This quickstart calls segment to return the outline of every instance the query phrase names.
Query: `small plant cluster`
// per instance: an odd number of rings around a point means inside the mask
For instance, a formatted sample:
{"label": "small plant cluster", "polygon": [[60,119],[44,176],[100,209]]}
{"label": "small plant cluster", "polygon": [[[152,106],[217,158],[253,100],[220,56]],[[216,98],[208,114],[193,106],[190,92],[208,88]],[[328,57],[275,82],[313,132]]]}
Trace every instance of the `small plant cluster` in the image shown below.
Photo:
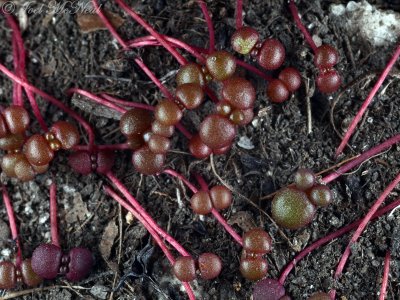
{"label": "small plant cluster", "polygon": [[272,240],[269,234],[261,228],[253,228],[245,233],[243,236],[243,248],[241,256],[240,265],[240,271],[243,276],[244,277],[249,280],[256,281],[262,279],[266,274],[268,270],[268,265],[267,261],[264,257],[264,255],[272,251]]}
{"label": "small plant cluster", "polygon": [[284,228],[291,229],[298,229],[305,226],[312,221],[315,215],[316,207],[325,207],[333,202],[333,192],[325,185],[316,183],[316,176],[310,169],[299,169],[294,176],[294,186],[284,188],[276,193],[272,201],[271,209],[273,218],[278,225]]}
{"label": "small plant cluster", "polygon": [[193,195],[190,201],[191,207],[194,213],[201,215],[205,215],[211,213],[212,210],[215,209],[219,211],[228,208],[232,203],[232,194],[230,190],[224,186],[219,185],[213,187],[208,191],[201,190]]}
{"label": "small plant cluster", "polygon": [[68,254],[63,254],[61,248],[53,244],[40,244],[34,251],[32,255],[32,270],[42,278],[51,280],[55,278],[59,275],[63,275],[69,281],[74,282],[79,281],[88,276],[94,264],[93,255],[88,249],[80,247],[76,247],[69,250]]}
{"label": "small plant cluster", "polygon": [[6,261],[0,262],[0,289],[14,289],[19,284],[23,283],[28,286],[33,287],[40,285],[44,279],[53,279],[59,274],[64,275],[66,279],[72,282],[79,281],[88,276],[94,264],[93,255],[88,249],[80,247],[73,248],[64,256],[59,246],[59,241],[57,225],[56,185],[52,184],[50,188],[50,213],[52,244],[40,244],[33,252],[31,258],[22,260],[21,245],[19,239],[16,222],[12,205],[5,186],[2,186],[3,201],[6,207],[13,239],[16,241],[17,251],[16,262]]}
{"label": "small plant cluster", "polygon": [[6,175],[12,178],[17,178],[22,181],[30,181],[38,174],[44,173],[48,170],[49,164],[54,159],[54,153],[62,149],[68,150],[79,143],[79,133],[76,127],[69,122],[59,121],[53,124],[49,131],[45,135],[35,134],[28,138],[25,135],[30,123],[29,115],[26,109],[17,105],[11,105],[4,110],[0,116],[0,149],[8,152],[2,157],[1,164],[2,169]]}
{"label": "small plant cluster", "polygon": [[42,283],[43,279],[34,272],[32,267],[32,263],[31,259],[26,259],[21,262],[19,266],[16,266],[16,264],[10,261],[4,261],[0,262],[0,289],[13,289],[17,287],[17,284],[23,283],[29,287],[33,287],[37,286]]}
{"label": "small plant cluster", "polygon": [[321,92],[326,93],[332,93],[336,91],[340,86],[341,82],[341,78],[338,72],[333,67],[338,63],[339,57],[338,53],[336,49],[330,45],[324,44],[317,48],[315,53],[314,60],[315,65],[319,71],[316,81],[317,86]]}
{"label": "small plant cluster", "polygon": [[68,160],[69,166],[76,172],[83,175],[88,175],[94,173],[105,174],[111,170],[114,164],[115,158],[115,152],[108,150],[101,150],[91,151],[82,150],[73,152],[69,155]]}
{"label": "small plant cluster", "polygon": [[174,264],[172,269],[175,276],[180,280],[184,282],[188,282],[192,281],[196,278],[197,272],[201,278],[207,280],[211,280],[217,277],[220,273],[222,269],[222,262],[219,256],[213,253],[203,253],[198,257],[197,261],[189,256],[181,256],[177,258]]}
{"label": "small plant cluster", "polygon": [[[257,62],[263,68],[270,71],[280,68],[284,62],[286,54],[284,46],[279,40],[271,38],[267,39],[263,42],[259,42],[259,33],[254,28],[243,26],[236,30],[232,36],[231,43],[233,50],[244,55],[250,54]],[[266,91],[267,95],[271,102],[278,103],[286,101],[290,95],[299,89],[302,81],[301,76],[298,70],[292,67],[285,67],[279,74],[277,79],[274,79],[269,82]]]}
{"label": "small plant cluster", "polygon": [[174,128],[183,116],[183,111],[187,109],[191,110],[200,106],[204,100],[206,83],[212,80],[222,82],[222,100],[217,103],[216,112],[206,117],[200,126],[198,135],[190,138],[189,149],[193,156],[197,158],[207,158],[211,153],[218,154],[224,154],[231,146],[236,134],[236,125],[247,125],[253,118],[253,110],[256,94],[252,83],[243,78],[233,76],[236,69],[236,62],[233,56],[227,51],[216,51],[207,56],[204,68],[195,63],[187,63],[180,68],[176,76],[177,87],[173,98],[161,100],[154,108],[154,121],[150,113],[137,109],[132,109],[123,114],[120,121],[120,131],[126,136],[129,146],[134,150],[132,161],[136,170],[143,174],[149,175],[159,173],[163,170],[165,155],[170,148],[171,144],[169,139],[174,132]]}

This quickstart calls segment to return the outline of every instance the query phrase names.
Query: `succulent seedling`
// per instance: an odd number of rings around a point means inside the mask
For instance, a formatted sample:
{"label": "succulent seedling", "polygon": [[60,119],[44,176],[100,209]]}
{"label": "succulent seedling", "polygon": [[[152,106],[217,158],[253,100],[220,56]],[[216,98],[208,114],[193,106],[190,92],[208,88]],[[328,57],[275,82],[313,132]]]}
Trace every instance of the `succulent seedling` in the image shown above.
{"label": "succulent seedling", "polygon": [[84,279],[90,272],[94,264],[93,254],[88,249],[79,247],[72,248],[67,254],[64,254],[60,247],[58,232],[57,221],[56,188],[56,186],[53,182],[50,188],[50,213],[52,244],[42,244],[37,247],[32,254],[32,270],[41,277],[45,279],[55,279],[59,274],[65,276],[67,280],[74,282]]}
{"label": "succulent seedling", "polygon": [[11,289],[16,288],[18,284],[23,283],[28,286],[33,287],[37,286],[44,280],[32,270],[31,259],[23,259],[22,257],[21,244],[19,239],[18,232],[14,212],[6,187],[2,186],[2,191],[3,201],[6,208],[12,235],[12,237],[16,242],[17,249],[17,253],[15,263],[10,261],[4,261],[0,262],[0,289]]}

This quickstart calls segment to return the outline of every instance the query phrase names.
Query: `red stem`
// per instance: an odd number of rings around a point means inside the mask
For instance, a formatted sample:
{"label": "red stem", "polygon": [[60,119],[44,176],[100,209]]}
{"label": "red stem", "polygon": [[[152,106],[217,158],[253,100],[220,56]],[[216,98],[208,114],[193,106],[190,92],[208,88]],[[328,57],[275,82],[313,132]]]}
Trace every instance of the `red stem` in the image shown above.
{"label": "red stem", "polygon": [[133,60],[136,62],[136,63],[145,73],[155,85],[159,88],[166,98],[171,99],[175,98],[174,97],[172,94],[150,70],[143,62],[141,59],[137,58]]}
{"label": "red stem", "polygon": [[74,93],[78,94],[90,99],[91,100],[102,105],[110,108],[122,114],[126,113],[126,109],[119,106],[115,104],[93,94],[87,91],[77,88],[71,88],[66,91],[67,95],[71,95]]}
{"label": "red stem", "polygon": [[353,160],[344,165],[337,170],[328,175],[321,179],[326,184],[334,180],[345,173],[346,172],[365,161],[371,157],[385,150],[395,144],[399,142],[400,142],[400,134],[397,134],[391,138],[365,152]]}
{"label": "red stem", "polygon": [[[234,239],[234,240],[242,246],[243,246],[243,241],[240,235],[239,236],[236,232],[227,222],[217,210],[213,208],[211,212],[213,215],[224,228]],[[208,185],[204,179],[203,177],[198,174],[196,174],[196,179],[200,185],[202,189],[203,190],[208,192],[209,190]]]}
{"label": "red stem", "polygon": [[[17,23],[14,18],[10,15],[6,13],[5,15],[7,22],[13,33],[12,39],[15,73],[24,80],[27,81],[26,70],[26,53],[22,37],[21,32]],[[34,114],[37,120],[43,131],[47,132],[48,128],[44,120],[37,103],[35,98],[32,92],[25,88],[25,91],[31,106]],[[14,86],[16,86],[16,99],[13,99],[14,104],[21,106],[23,106],[22,90],[22,86],[14,81]]]}
{"label": "red stem", "polygon": [[251,72],[266,80],[266,81],[270,81],[274,80],[274,78],[265,73],[253,66],[239,59],[235,58],[237,65],[241,66]]}
{"label": "red stem", "polygon": [[[19,75],[20,77],[19,60],[19,55],[18,46],[15,38],[13,33],[12,41],[13,55],[13,61],[14,69],[15,73]],[[22,86],[17,83],[13,82],[13,100],[12,102],[14,105],[23,106],[22,95]]]}
{"label": "red stem", "polygon": [[108,19],[104,14],[99,5],[97,0],[92,0],[92,4],[99,17],[103,23],[105,25],[112,35],[124,49],[128,49],[128,45],[126,43],[120,36],[115,29],[111,23]]}
{"label": "red stem", "polygon": [[390,263],[391,257],[390,250],[387,250],[386,253],[384,261],[384,269],[383,273],[382,284],[381,286],[379,300],[384,300],[386,295],[387,285],[388,287],[388,282],[390,267]]}
{"label": "red stem", "polygon": [[[99,150],[107,150],[111,151],[122,150],[131,150],[131,147],[126,143],[123,143],[121,144],[100,145],[95,145],[95,148]],[[77,145],[73,147],[74,152],[75,151],[89,151],[88,146],[86,145]]]}
{"label": "red stem", "polygon": [[181,255],[186,256],[190,256],[190,254],[171,236],[160,227],[133,196],[129,192],[127,189],[118,179],[111,171],[105,174],[109,179],[124,196],[130,203],[133,207],[146,221],[154,230],[177,250]]}
{"label": "red stem", "polygon": [[368,223],[379,207],[390,193],[396,186],[400,181],[400,172],[394,180],[390,183],[388,187],[386,187],[384,191],[369,210],[366,216],[362,220],[349,242],[338,264],[334,277],[336,279],[338,279],[342,273],[343,270],[351,251],[351,247],[358,239],[366,227]]}
{"label": "red stem", "polygon": [[167,169],[162,172],[169,175],[170,175],[181,180],[194,194],[198,192],[198,189],[188,180],[182,175],[174,170],[170,169]]}
{"label": "red stem", "polygon": [[236,3],[236,29],[238,29],[242,27],[243,25],[243,1],[241,0],[237,0]]}
{"label": "red stem", "polygon": [[154,37],[175,57],[179,63],[183,65],[187,63],[186,59],[175,49],[156,31],[143,19],[122,0],[115,0],[116,3],[148,32]]}
{"label": "red stem", "polygon": [[[8,26],[11,28],[12,32],[12,46],[13,60],[14,70],[17,75],[20,76],[20,52],[19,41],[16,34],[14,26],[15,22],[14,18],[8,13],[6,12],[1,8],[0,9],[0,13],[5,16]],[[12,102],[14,105],[23,106],[22,95],[22,86],[14,81],[13,86],[13,100]]]}
{"label": "red stem", "polygon": [[289,8],[294,19],[295,23],[300,30],[303,34],[310,47],[311,47],[314,53],[315,54],[317,50],[317,47],[314,42],[311,36],[306,28],[303,24],[301,20],[300,21],[299,13],[295,4],[293,0],[290,0],[289,7]]}
{"label": "red stem", "polygon": [[57,246],[60,247],[59,235],[58,231],[57,210],[57,198],[56,194],[57,188],[55,183],[50,184],[50,220],[51,236],[51,240],[52,244]]}
{"label": "red stem", "polygon": [[21,246],[18,235],[18,231],[14,212],[6,187],[2,184],[2,191],[3,201],[5,205],[7,213],[9,219],[9,223],[11,231],[12,239],[16,242],[17,248],[16,265],[19,270],[22,262],[22,253]]}
{"label": "red stem", "polygon": [[[336,238],[337,238],[354,229],[360,224],[362,220],[358,220],[354,222],[314,242],[310,245],[297,254],[293,259],[285,268],[281,273],[279,281],[282,285],[285,283],[287,277],[294,267],[305,257],[312,251],[331,241]],[[397,207],[400,206],[400,198],[387,205],[379,210],[373,215],[371,220],[377,219],[388,212]]]}
{"label": "red stem", "polygon": [[[175,259],[172,254],[163,242],[160,237],[150,224],[142,217],[140,213],[133,208],[120,197],[108,186],[104,186],[105,192],[115,200],[122,206],[133,214],[144,226],[149,232],[163,252],[169,261],[172,266],[175,262]],[[188,282],[182,282],[186,290],[190,300],[196,300],[195,296]]]}
{"label": "red stem", "polygon": [[87,132],[89,140],[89,145],[91,149],[94,144],[94,140],[95,138],[94,133],[90,125],[80,116],[75,112],[68,107],[57,99],[50,95],[33,86],[24,80],[17,76],[7,69],[4,65],[0,63],[0,71],[2,72],[13,81],[17,82],[23,86],[27,89],[41,96],[42,98],[56,106],[68,114],[72,117],[84,127]]}
{"label": "red stem", "polygon": [[[67,90],[67,94],[77,93],[95,102],[115,110],[123,114],[128,110],[113,103],[116,102],[122,105],[134,107],[147,110],[154,111],[154,107],[144,104],[130,102],[113,97],[106,94],[101,94],[102,98],[89,92],[78,88],[72,88]],[[182,132],[182,133],[186,138],[191,139],[192,137],[191,133],[181,124],[179,122],[176,126],[178,130]]]}
{"label": "red stem", "polygon": [[[161,36],[172,45],[175,47],[183,49],[189,53],[197,59],[202,63],[204,64],[205,62],[205,57],[200,53],[203,52],[207,53],[207,49],[203,49],[189,45],[185,43],[180,40],[164,35]],[[128,41],[127,43],[130,48],[133,48],[149,46],[163,46],[152,36],[147,36],[143,37],[140,37],[133,40]]]}
{"label": "red stem", "polygon": [[373,98],[383,83],[383,82],[389,73],[398,58],[400,54],[400,45],[398,45],[397,48],[389,62],[386,66],[379,78],[363,103],[361,107],[352,121],[347,130],[345,135],[342,140],[335,153],[336,157],[341,154],[344,148],[347,144],[357,125],[371,102],[372,102]]}
{"label": "red stem", "polygon": [[[201,53],[208,54],[208,50],[201,48],[197,48],[187,44],[181,41],[168,36],[162,35],[169,43],[175,47],[181,48],[187,51],[197,59],[203,64],[205,63],[205,58]],[[133,48],[137,47],[154,46],[158,46],[162,45],[151,36],[147,36],[128,41],[129,47]],[[257,75],[267,81],[272,81],[274,78],[253,66],[237,58],[235,58],[236,63],[240,66]],[[214,102],[218,102],[217,98],[213,95],[210,95],[209,91],[206,92]]]}
{"label": "red stem", "polygon": [[208,27],[209,35],[209,51],[212,52],[215,50],[215,35],[212,21],[211,17],[207,8],[207,6],[204,0],[199,0],[197,1],[201,9]]}
{"label": "red stem", "polygon": [[[233,238],[235,241],[241,245],[243,244],[242,239],[236,232],[227,222],[218,211],[213,208],[211,212],[216,219]],[[192,184],[182,175],[175,171],[170,169],[166,169],[163,173],[170,175],[179,179],[194,193],[198,193],[198,189]],[[201,186],[203,190],[208,191],[208,189],[207,185],[204,180],[200,175],[196,175],[196,178]]]}
{"label": "red stem", "polygon": [[130,107],[132,107],[142,109],[153,111],[154,111],[154,107],[150,105],[134,102],[121,99],[115,97],[107,94],[105,93],[101,93],[100,96],[105,99],[107,100],[123,106]]}
{"label": "red stem", "polygon": [[383,269],[383,275],[382,282],[381,291],[379,295],[379,300],[385,300],[386,295],[386,291],[388,283],[389,278],[390,262],[390,250],[387,250],[386,252],[385,259],[385,263]]}
{"label": "red stem", "polygon": [[[174,97],[168,90],[160,81],[150,70],[140,59],[136,58],[135,61],[139,66],[153,82],[161,91],[164,95],[169,101],[173,101]],[[192,138],[192,134],[181,124],[179,123],[175,125],[182,133],[186,138],[190,140]]]}

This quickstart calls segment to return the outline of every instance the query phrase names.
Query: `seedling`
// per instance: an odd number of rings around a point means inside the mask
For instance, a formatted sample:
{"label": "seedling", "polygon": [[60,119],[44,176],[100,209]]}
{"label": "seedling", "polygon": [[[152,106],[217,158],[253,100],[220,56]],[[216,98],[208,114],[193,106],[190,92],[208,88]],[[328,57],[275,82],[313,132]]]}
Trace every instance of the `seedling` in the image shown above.
{"label": "seedling", "polygon": [[65,276],[67,280],[74,282],[79,281],[88,276],[94,264],[94,260],[91,251],[85,248],[77,247],[70,249],[67,255],[63,253],[60,247],[58,232],[57,219],[56,188],[56,186],[53,182],[50,188],[50,210],[51,232],[52,244],[41,244],[35,249],[32,255],[32,270],[44,279],[55,279],[59,274]]}
{"label": "seedling", "polygon": [[23,259],[22,257],[21,244],[19,239],[17,227],[14,213],[13,208],[6,188],[3,184],[2,189],[3,202],[4,202],[9,220],[9,224],[11,229],[12,237],[16,242],[17,248],[17,254],[16,258],[15,263],[10,261],[4,261],[0,262],[0,289],[13,289],[17,287],[17,285],[23,283],[28,286],[33,287],[40,285],[42,282],[44,280],[33,271],[32,266],[31,259]]}

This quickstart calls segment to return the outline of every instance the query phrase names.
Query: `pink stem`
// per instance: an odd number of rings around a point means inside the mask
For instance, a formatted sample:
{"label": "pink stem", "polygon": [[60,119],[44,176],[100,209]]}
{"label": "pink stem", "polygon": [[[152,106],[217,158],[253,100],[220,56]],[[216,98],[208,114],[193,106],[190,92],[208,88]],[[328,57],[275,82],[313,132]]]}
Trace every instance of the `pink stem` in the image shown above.
{"label": "pink stem", "polygon": [[142,109],[153,111],[154,111],[154,107],[150,105],[134,102],[121,99],[115,97],[104,93],[101,93],[100,96],[105,99],[109,101],[113,102],[120,105],[128,107],[132,107]]}
{"label": "pink stem", "polygon": [[160,34],[156,31],[143,19],[122,0],[115,0],[116,3],[148,32],[158,40],[171,54],[176,58],[179,63],[183,65],[187,62],[185,58],[168,43]]}
{"label": "pink stem", "polygon": [[[243,246],[243,241],[240,235],[239,236],[236,232],[227,222],[217,210],[213,208],[211,212],[213,215],[224,228],[234,239],[234,240],[242,246]],[[209,190],[208,185],[204,179],[203,177],[198,174],[196,174],[196,179],[200,185],[202,189],[203,190],[208,192]]]}
{"label": "pink stem", "polygon": [[352,121],[347,130],[345,135],[335,153],[336,157],[341,154],[344,148],[347,144],[356,127],[370,103],[372,102],[373,98],[383,83],[383,82],[389,73],[398,58],[400,54],[400,46],[399,44],[396,50],[392,57],[372,89],[363,103],[361,107]]}
{"label": "pink stem", "polygon": [[[354,229],[360,224],[362,220],[358,220],[320,239],[314,242],[310,245],[297,254],[293,259],[285,268],[281,273],[279,281],[283,286],[287,277],[294,267],[305,257],[312,251],[331,241],[336,238],[337,238]],[[372,219],[376,219],[380,217],[395,208],[400,206],[400,198],[396,200],[377,211],[373,216]]]}
{"label": "pink stem", "polygon": [[[211,212],[213,215],[217,220],[234,239],[237,242],[241,245],[243,244],[242,239],[220,214],[217,210],[213,209],[212,210]],[[181,180],[193,193],[197,193],[198,189],[192,184],[182,175],[175,171],[170,169],[166,169],[163,173],[168,174]],[[196,174],[196,178],[201,186],[203,190],[208,191],[208,189],[207,185],[202,177]]]}
{"label": "pink stem", "polygon": [[237,0],[236,3],[236,29],[238,29],[242,27],[243,25],[243,1],[241,0]]}
{"label": "pink stem", "polygon": [[382,284],[381,286],[379,300],[384,300],[386,295],[387,285],[388,287],[388,282],[390,267],[390,263],[391,257],[390,250],[387,250],[386,253],[384,261],[384,269],[383,273]]}
{"label": "pink stem", "polygon": [[[10,14],[6,12],[1,8],[0,9],[0,13],[5,16],[7,23],[11,29],[13,33],[12,36],[12,46],[13,60],[14,70],[17,75],[20,76],[20,51],[19,42],[17,38],[17,36],[14,30],[14,23],[15,23],[14,19]],[[13,86],[13,100],[12,102],[14,105],[23,106],[22,95],[22,86],[14,81]]]}
{"label": "pink stem", "polygon": [[212,20],[207,8],[207,6],[204,0],[199,0],[197,1],[201,9],[207,24],[208,29],[209,33],[209,51],[212,52],[215,50],[215,35]]}
{"label": "pink stem", "polygon": [[171,236],[160,227],[133,196],[129,192],[127,189],[118,179],[111,171],[105,174],[109,179],[125,197],[138,212],[154,230],[177,250],[181,255],[186,256],[190,256],[190,254]]}
{"label": "pink stem", "polygon": [[211,212],[213,215],[217,220],[232,237],[239,245],[243,246],[243,241],[241,236],[229,225],[225,219],[217,210],[213,208]]}
{"label": "pink stem", "polygon": [[[17,83],[13,82],[13,100],[12,102],[14,105],[23,106],[22,95],[22,86]],[[19,62],[19,55],[18,46],[13,34],[12,44],[13,52],[13,60],[14,70],[16,74],[20,75]]]}
{"label": "pink stem", "polygon": [[110,102],[87,91],[77,88],[69,88],[66,93],[69,95],[71,95],[74,93],[81,95],[95,102],[112,109],[123,114],[126,112],[126,109],[114,104],[115,103]]}
{"label": "pink stem", "polygon": [[[13,57],[17,57],[14,62],[15,68],[15,73],[24,80],[27,81],[26,70],[26,53],[21,33],[18,25],[14,18],[10,14],[5,14],[6,20],[13,32]],[[37,120],[43,131],[47,132],[48,128],[44,120],[37,103],[35,98],[32,92],[25,88],[25,91],[31,106],[34,114]],[[19,84],[17,84],[17,100],[18,101],[13,103],[17,105],[23,106],[22,90],[22,86]],[[16,82],[13,83],[16,84]]]}
{"label": "pink stem", "polygon": [[[26,66],[26,53],[22,37],[21,32],[18,25],[13,16],[5,14],[8,24],[13,32],[13,47],[15,46],[17,48],[14,54],[20,55],[17,60],[18,68],[15,68],[15,73],[24,80],[27,81],[27,79],[25,70]],[[43,131],[47,132],[49,130],[44,120],[37,103],[35,97],[32,92],[25,88],[25,91],[34,114],[39,124]],[[22,95],[22,86],[18,83],[18,105],[23,106]]]}
{"label": "pink stem", "polygon": [[141,59],[137,58],[133,61],[135,61],[137,65],[141,68],[154,84],[159,88],[166,98],[171,99],[175,98],[174,97],[172,94],[150,70],[143,62]]}
{"label": "pink stem", "polygon": [[[140,59],[136,58],[135,61],[139,66],[153,82],[161,91],[164,95],[169,101],[173,101],[174,97],[168,90],[160,81],[150,70]],[[192,138],[192,134],[181,124],[179,123],[175,125],[182,133],[186,138],[190,140]]]}
{"label": "pink stem", "polygon": [[390,193],[396,186],[400,181],[400,172],[393,181],[389,185],[379,197],[358,226],[356,230],[348,244],[338,264],[334,277],[336,279],[338,279],[342,273],[343,270],[351,251],[351,246],[356,242],[371,219],[379,207]]}
{"label": "pink stem", "polygon": [[311,36],[306,28],[302,23],[300,19],[298,11],[296,6],[294,2],[294,0],[290,0],[289,7],[289,8],[294,19],[295,23],[300,30],[303,34],[310,47],[311,47],[314,53],[315,54],[317,50],[317,47],[314,42]]}
{"label": "pink stem", "polygon": [[[201,53],[201,51],[207,52],[207,50],[198,48],[187,44],[177,39],[164,35],[161,36],[172,45],[175,47],[183,49],[199,60],[201,63],[205,63],[205,58]],[[161,46],[161,44],[152,36],[146,36],[144,37],[140,37],[133,40],[128,41],[127,43],[130,48],[133,48],[149,46]]]}
{"label": "pink stem", "polygon": [[252,72],[262,78],[266,80],[266,81],[270,81],[274,80],[274,78],[265,73],[261,71],[255,67],[245,62],[238,59],[235,59],[236,63],[241,66],[248,70],[248,71]]}
{"label": "pink stem", "polygon": [[57,99],[50,95],[31,85],[11,72],[2,64],[0,64],[0,71],[4,73],[8,77],[12,80],[19,83],[27,89],[39,95],[44,99],[56,106],[68,114],[72,117],[84,127],[88,134],[89,142],[90,147],[92,148],[94,144],[94,137],[95,139],[94,133],[90,125],[80,116],[75,112],[68,107]]}
{"label": "pink stem", "polygon": [[174,170],[170,169],[167,169],[162,172],[169,175],[170,175],[181,180],[194,194],[198,192],[198,189],[188,180],[182,175]]}
{"label": "pink stem", "polygon": [[[122,143],[124,144],[119,144],[101,145],[95,145],[95,148],[99,150],[106,150],[110,151],[121,150],[131,150],[131,147],[126,143]],[[88,151],[89,149],[90,148],[86,145],[77,145],[73,147],[74,152],[75,151]]]}
{"label": "pink stem", "polygon": [[112,35],[124,49],[128,49],[129,48],[126,42],[122,39],[113,26],[106,16],[105,16],[98,3],[97,0],[92,0],[92,4],[99,17],[103,23],[105,25]]}
{"label": "pink stem", "polygon": [[[154,107],[144,104],[130,102],[113,97],[105,94],[101,94],[102,97],[97,96],[87,91],[77,88],[72,88],[67,91],[67,95],[68,94],[76,93],[82,95],[91,100],[95,102],[115,110],[123,114],[128,110],[113,103],[114,102],[118,103],[121,105],[129,106],[147,110],[154,111]],[[191,134],[182,124],[178,123],[176,126],[179,131],[188,139],[192,138]]]}
{"label": "pink stem", "polygon": [[9,220],[10,230],[11,228],[12,239],[16,242],[17,246],[16,266],[20,269],[20,268],[22,261],[22,254],[21,245],[18,236],[18,232],[14,211],[6,188],[3,184],[2,187],[2,193],[3,199],[6,209]]}
{"label": "pink stem", "polygon": [[346,172],[365,161],[371,157],[383,151],[393,145],[399,142],[400,142],[400,134],[397,134],[391,138],[365,152],[359,156],[355,159],[344,165],[337,170],[326,176],[326,177],[322,178],[322,182],[326,183],[326,184],[334,180],[345,173]]}
{"label": "pink stem", "polygon": [[[196,48],[190,45],[184,43],[176,39],[163,35],[164,38],[172,45],[176,47],[182,48],[191,54],[198,59],[201,63],[205,64],[205,58],[202,53],[208,54],[209,52],[208,50],[200,48]],[[144,37],[138,38],[134,40],[128,41],[128,46],[134,48],[134,47],[157,46],[161,45],[151,36]],[[253,66],[239,59],[235,58],[236,63],[251,72],[268,81],[272,81],[274,78],[265,73]],[[213,94],[211,90],[207,89],[207,93],[214,102],[218,102],[217,97]]]}
{"label": "pink stem", "polygon": [[60,247],[59,235],[58,231],[57,210],[57,205],[56,192],[57,188],[55,183],[53,182],[50,186],[50,218],[51,236],[51,240],[52,244],[57,246]]}
{"label": "pink stem", "polygon": [[[104,186],[105,192],[109,195],[115,200],[122,206],[133,214],[145,227],[149,232],[163,252],[169,261],[172,266],[176,262],[172,254],[152,227],[141,215],[140,213],[133,208],[114,192],[110,187]],[[196,300],[195,296],[188,282],[182,282],[186,290],[190,300]]]}

